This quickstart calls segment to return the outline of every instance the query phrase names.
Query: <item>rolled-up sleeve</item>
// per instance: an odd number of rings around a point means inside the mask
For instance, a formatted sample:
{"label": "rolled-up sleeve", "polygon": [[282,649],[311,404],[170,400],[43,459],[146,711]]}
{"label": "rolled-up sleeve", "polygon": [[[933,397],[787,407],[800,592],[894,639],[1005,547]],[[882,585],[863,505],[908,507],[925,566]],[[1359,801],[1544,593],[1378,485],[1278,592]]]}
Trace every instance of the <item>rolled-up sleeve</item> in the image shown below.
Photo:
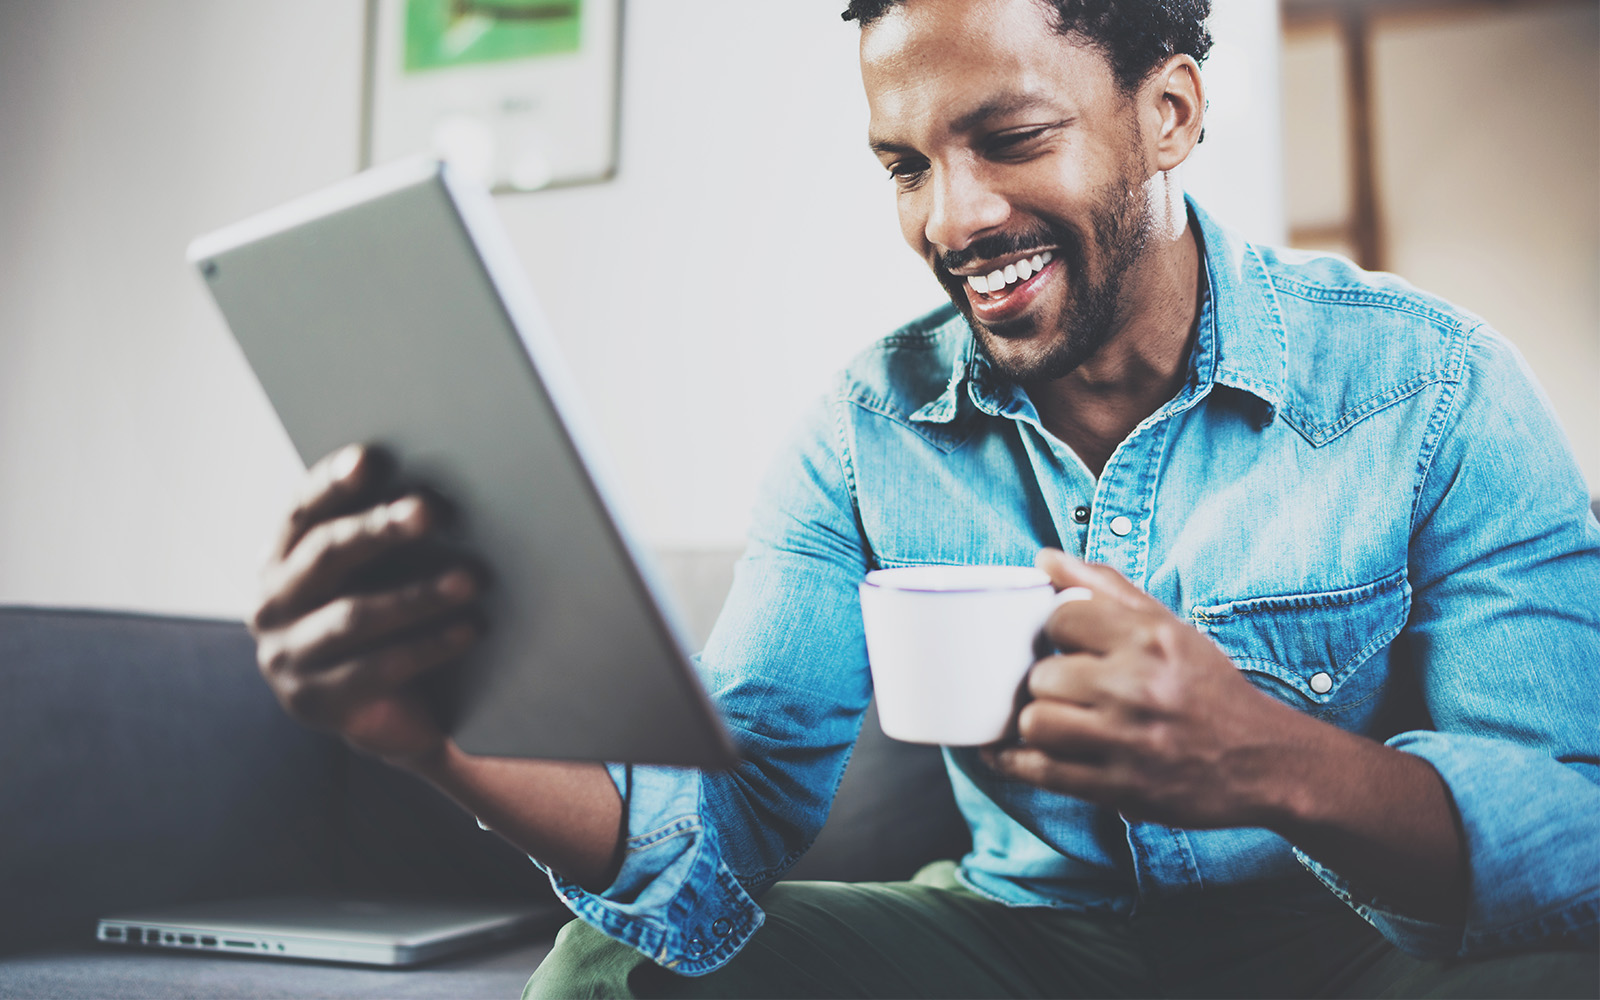
{"label": "rolled-up sleeve", "polygon": [[740,749],[741,764],[724,773],[635,765],[608,765],[626,807],[627,827],[621,868],[611,887],[592,893],[552,872],[552,883],[576,915],[677,973],[695,976],[715,970],[735,954],[763,922],[756,898],[801,856],[822,827],[871,696],[857,589],[866,567],[834,404],[824,403],[815,410],[769,471],[753,519],[748,549],[736,568],[731,592],[705,649],[696,659],[701,678]]}
{"label": "rolled-up sleeve", "polygon": [[1396,734],[1387,744],[1428,760],[1446,783],[1459,818],[1470,881],[1464,924],[1452,927],[1417,920],[1360,891],[1302,854],[1304,864],[1399,947],[1424,957],[1472,956],[1544,946],[1594,945],[1600,916],[1600,528],[1589,509],[1588,491],[1548,403],[1511,346],[1481,328],[1470,338],[1464,375],[1436,412],[1415,505],[1409,572],[1414,591],[1411,617],[1398,642],[1416,669],[1433,728]]}

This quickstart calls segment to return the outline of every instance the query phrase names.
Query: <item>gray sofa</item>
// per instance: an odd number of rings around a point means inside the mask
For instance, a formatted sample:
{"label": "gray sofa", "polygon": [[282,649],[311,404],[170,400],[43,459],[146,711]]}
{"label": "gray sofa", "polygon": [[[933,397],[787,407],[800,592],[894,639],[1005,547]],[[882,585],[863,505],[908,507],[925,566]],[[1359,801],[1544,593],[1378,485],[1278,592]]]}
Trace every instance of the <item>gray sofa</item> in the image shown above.
{"label": "gray sofa", "polygon": [[[549,884],[528,861],[431,789],[349,752],[340,742],[301,730],[284,717],[255,673],[252,640],[238,622],[37,608],[0,607],[0,997],[194,996],[439,997],[514,996],[549,948],[549,937],[405,971],[121,948],[92,941],[96,916],[122,907],[299,889],[389,890],[496,898],[546,897]],[[792,877],[862,879],[902,878],[929,860],[959,855],[968,844],[936,751],[887,741],[870,718],[825,831]]]}

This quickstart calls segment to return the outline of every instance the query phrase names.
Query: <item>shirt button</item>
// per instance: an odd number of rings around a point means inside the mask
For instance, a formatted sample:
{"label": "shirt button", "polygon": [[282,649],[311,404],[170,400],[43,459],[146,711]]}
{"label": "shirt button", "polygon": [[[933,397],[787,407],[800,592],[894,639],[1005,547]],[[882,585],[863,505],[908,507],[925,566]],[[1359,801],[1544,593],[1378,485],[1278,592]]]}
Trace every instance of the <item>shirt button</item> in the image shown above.
{"label": "shirt button", "polygon": [[1325,672],[1319,672],[1310,677],[1310,686],[1313,692],[1320,695],[1328,693],[1333,688],[1333,682],[1331,676]]}
{"label": "shirt button", "polygon": [[731,922],[725,918],[717,918],[712,925],[712,931],[719,936],[725,936],[729,934],[732,928]]}
{"label": "shirt button", "polygon": [[1087,524],[1090,518],[1090,509],[1086,506],[1078,506],[1072,511],[1072,516],[1075,522],[1079,524]]}
{"label": "shirt button", "polygon": [[1125,516],[1120,515],[1112,519],[1109,526],[1112,533],[1120,537],[1128,535],[1132,531],[1133,525],[1131,520]]}
{"label": "shirt button", "polygon": [[687,950],[692,957],[700,957],[705,951],[705,944],[700,938],[696,937],[690,939],[687,943]]}

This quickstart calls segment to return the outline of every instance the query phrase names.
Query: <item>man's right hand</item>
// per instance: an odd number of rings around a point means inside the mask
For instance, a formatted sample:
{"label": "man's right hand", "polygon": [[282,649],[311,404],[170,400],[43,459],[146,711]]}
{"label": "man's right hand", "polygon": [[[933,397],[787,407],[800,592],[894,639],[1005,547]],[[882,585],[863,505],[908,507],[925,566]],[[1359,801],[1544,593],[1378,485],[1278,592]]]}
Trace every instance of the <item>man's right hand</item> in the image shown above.
{"label": "man's right hand", "polygon": [[257,641],[258,666],[287,713],[309,727],[337,733],[357,749],[410,769],[424,766],[445,751],[448,742],[412,683],[423,673],[460,658],[477,640],[479,629],[471,614],[481,585],[467,565],[452,564],[407,581],[375,588],[362,580],[363,571],[425,543],[438,532],[440,512],[436,504],[414,492],[388,501],[381,495],[390,477],[383,458],[371,449],[353,445],[326,456],[309,471],[299,501],[288,517],[263,569],[261,600],[248,621]]}

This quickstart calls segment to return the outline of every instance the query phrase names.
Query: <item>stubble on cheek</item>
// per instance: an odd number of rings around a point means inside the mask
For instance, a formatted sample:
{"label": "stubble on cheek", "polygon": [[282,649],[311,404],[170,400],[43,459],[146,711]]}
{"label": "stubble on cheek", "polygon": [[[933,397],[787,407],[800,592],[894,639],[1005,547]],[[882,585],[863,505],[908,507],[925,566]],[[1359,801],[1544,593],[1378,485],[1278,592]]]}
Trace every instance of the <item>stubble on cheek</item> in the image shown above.
{"label": "stubble on cheek", "polygon": [[1088,264],[1084,238],[1064,225],[1053,224],[1035,238],[1035,245],[1051,246],[1058,270],[1027,314],[1002,323],[986,324],[976,318],[966,291],[966,282],[936,265],[935,276],[972,329],[978,351],[1005,379],[1020,384],[1066,374],[1087,356],[1078,344],[1083,338],[1077,321],[1081,308]]}
{"label": "stubble on cheek", "polygon": [[[1002,375],[1019,385],[1063,378],[1093,356],[1111,339],[1117,327],[1124,278],[1149,248],[1151,219],[1137,184],[1108,184],[1091,217],[1092,232],[1084,234],[1063,225],[1048,226],[1062,271],[1053,279],[1057,287],[1044,291],[1054,302],[1041,301],[1028,315],[993,328],[976,321],[962,287],[946,288],[973,328],[978,349]],[[1091,249],[1096,267],[1091,274]]]}

